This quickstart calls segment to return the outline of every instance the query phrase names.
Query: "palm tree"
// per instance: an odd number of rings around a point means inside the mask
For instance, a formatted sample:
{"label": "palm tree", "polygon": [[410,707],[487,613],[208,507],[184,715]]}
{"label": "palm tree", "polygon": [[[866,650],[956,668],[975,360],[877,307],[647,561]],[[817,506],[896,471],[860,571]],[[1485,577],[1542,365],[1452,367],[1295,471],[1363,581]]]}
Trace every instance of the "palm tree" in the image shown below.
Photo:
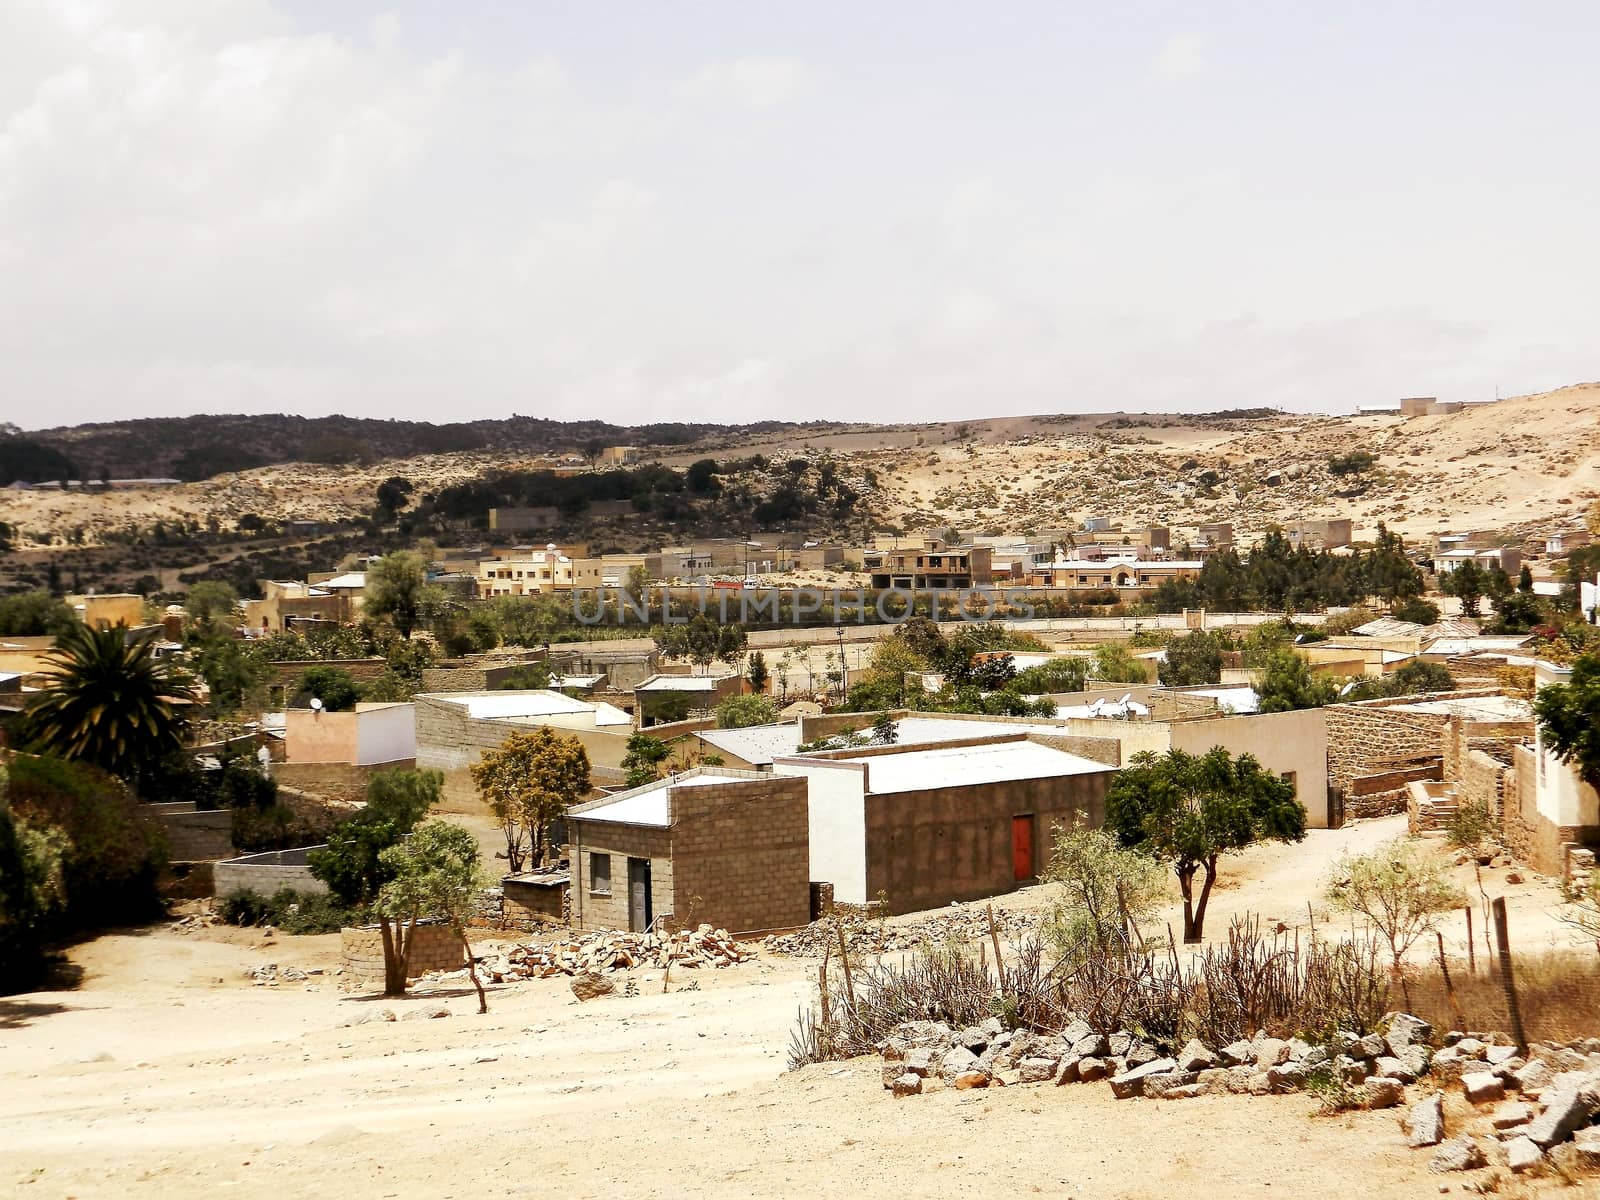
{"label": "palm tree", "polygon": [[130,637],[125,625],[99,630],[77,623],[60,635],[48,659],[52,668],[42,673],[47,682],[26,711],[25,735],[32,750],[96,766],[137,786],[140,773],[181,746],[188,706],[196,699],[193,685],[152,654],[153,633]]}

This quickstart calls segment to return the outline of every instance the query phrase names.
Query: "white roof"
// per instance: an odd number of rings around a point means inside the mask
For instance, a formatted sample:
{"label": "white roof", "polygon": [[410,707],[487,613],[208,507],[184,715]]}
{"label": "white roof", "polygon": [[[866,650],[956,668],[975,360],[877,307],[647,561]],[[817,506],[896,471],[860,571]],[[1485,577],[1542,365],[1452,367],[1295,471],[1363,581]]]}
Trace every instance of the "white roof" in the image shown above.
{"label": "white roof", "polygon": [[798,723],[789,723],[752,726],[736,729],[718,729],[701,731],[699,738],[708,744],[754,766],[770,764],[775,757],[796,754],[800,744],[800,728]]}
{"label": "white roof", "polygon": [[326,589],[355,589],[364,588],[365,582],[365,572],[350,572],[328,580],[319,581],[315,586]]}
{"label": "white roof", "polygon": [[1551,580],[1547,581],[1535,580],[1532,584],[1532,590],[1535,595],[1551,597],[1560,595],[1563,585],[1558,581]]}
{"label": "white roof", "polygon": [[670,777],[615,796],[570,810],[569,816],[578,819],[624,824],[665,827],[671,824],[670,792],[676,788],[699,786],[747,780],[749,776],[719,772],[712,768],[703,768],[694,774]]}
{"label": "white roof", "polygon": [[703,692],[715,691],[720,679],[728,677],[698,676],[680,676],[656,675],[644,681],[635,687],[634,691],[670,691]]}
{"label": "white roof", "polygon": [[1038,722],[1016,722],[969,720],[932,716],[909,716],[894,722],[897,734],[896,744],[903,745],[925,744],[1006,735],[1018,735],[1032,733],[1062,733],[1061,726]]}
{"label": "white roof", "polygon": [[1518,635],[1484,635],[1473,637],[1443,637],[1428,643],[1424,648],[1424,654],[1441,655],[1463,655],[1479,651],[1505,651],[1518,649],[1533,639],[1531,634]]}
{"label": "white roof", "polygon": [[1216,699],[1220,711],[1229,714],[1251,714],[1259,711],[1259,696],[1251,686],[1245,686],[1196,689],[1186,689],[1185,694],[1210,697]]}
{"label": "white roof", "polygon": [[1462,717],[1469,720],[1492,721],[1531,721],[1533,715],[1530,703],[1517,697],[1502,695],[1434,700],[1422,700],[1412,703],[1392,706],[1391,711],[1398,711]]}
{"label": "white roof", "polygon": [[1061,777],[1114,771],[1113,767],[1026,740],[968,746],[938,747],[910,752],[861,757],[843,760],[867,763],[867,790],[874,795],[1029,779]]}
{"label": "white roof", "polygon": [[626,713],[612,705],[581,700],[550,690],[478,693],[434,694],[433,698],[466,708],[472,719],[525,719],[594,712],[596,725],[631,724],[633,720]]}

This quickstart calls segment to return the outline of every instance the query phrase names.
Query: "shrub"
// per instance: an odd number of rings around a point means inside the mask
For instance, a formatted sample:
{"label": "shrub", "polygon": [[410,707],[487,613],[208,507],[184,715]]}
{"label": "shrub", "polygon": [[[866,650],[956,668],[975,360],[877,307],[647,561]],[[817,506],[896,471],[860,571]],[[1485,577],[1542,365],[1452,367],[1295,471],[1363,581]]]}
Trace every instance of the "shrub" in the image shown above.
{"label": "shrub", "polygon": [[1466,800],[1459,803],[1447,826],[1447,836],[1451,845],[1460,848],[1470,848],[1479,846],[1491,839],[1495,826],[1493,815],[1488,805],[1480,800]]}
{"label": "shrub", "polygon": [[221,902],[219,914],[226,923],[238,926],[255,926],[270,925],[285,933],[296,935],[333,933],[346,926],[365,923],[366,913],[358,907],[346,906],[328,894],[284,888],[269,896],[248,888],[234,893]]}

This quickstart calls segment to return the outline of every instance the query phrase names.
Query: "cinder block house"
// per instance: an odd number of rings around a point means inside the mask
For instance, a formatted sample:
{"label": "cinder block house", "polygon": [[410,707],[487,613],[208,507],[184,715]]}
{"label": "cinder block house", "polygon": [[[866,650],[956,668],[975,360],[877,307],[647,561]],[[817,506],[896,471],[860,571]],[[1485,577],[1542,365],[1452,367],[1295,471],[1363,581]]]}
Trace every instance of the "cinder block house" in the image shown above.
{"label": "cinder block house", "polygon": [[805,779],[722,769],[699,768],[569,809],[567,818],[573,883],[570,912],[577,928],[646,930],[653,924],[688,926],[708,923],[741,934],[799,927],[810,920],[807,785]]}
{"label": "cinder block house", "polygon": [[809,785],[810,879],[832,885],[835,902],[859,905],[885,900],[891,913],[909,912],[1004,893],[1035,880],[1050,860],[1054,827],[1099,826],[1104,820],[1106,791],[1117,766],[1049,746],[1050,737],[1035,734],[991,737],[932,747],[886,747],[777,758],[772,773],[802,777]]}

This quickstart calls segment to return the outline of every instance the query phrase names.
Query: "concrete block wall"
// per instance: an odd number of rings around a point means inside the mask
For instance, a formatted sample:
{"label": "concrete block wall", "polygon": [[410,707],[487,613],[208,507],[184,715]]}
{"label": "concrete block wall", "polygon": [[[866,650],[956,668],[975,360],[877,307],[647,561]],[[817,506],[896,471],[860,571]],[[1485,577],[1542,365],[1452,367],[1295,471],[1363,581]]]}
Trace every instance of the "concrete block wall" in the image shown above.
{"label": "concrete block wall", "polygon": [[379,771],[416,766],[413,759],[368,766],[360,766],[344,763],[300,763],[278,762],[271,766],[271,775],[279,784],[301,793],[347,803],[364,801],[367,784],[373,775]]}
{"label": "concrete block wall", "polygon": [[[670,830],[665,827],[635,826],[568,819],[574,883],[571,899],[572,924],[581,929],[629,929],[628,857],[651,860],[652,915],[657,918],[674,912],[673,868]],[[610,854],[611,891],[609,895],[594,893],[591,875],[591,854]]]}
{"label": "concrete block wall", "polygon": [[738,933],[796,928],[810,920],[808,782],[795,776],[766,779],[674,788],[672,792],[673,822],[671,832],[674,886],[673,913],[677,924],[693,926],[703,922]]}
{"label": "concrete block wall", "polygon": [[[384,977],[384,957],[381,931],[378,926],[348,927],[341,931],[341,961],[344,972],[341,985],[348,988],[382,984]],[[440,924],[419,924],[415,930],[408,977],[416,978],[429,971],[450,971],[465,966],[465,953],[460,938],[449,926]]]}
{"label": "concrete block wall", "polygon": [[232,815],[230,810],[196,810],[191,802],[151,805],[161,823],[168,845],[168,857],[174,861],[214,861],[232,857],[235,852],[231,841]]}
{"label": "concrete block wall", "polygon": [[249,890],[268,897],[285,888],[316,894],[326,894],[328,889],[322,881],[313,876],[307,863],[308,847],[284,851],[266,852],[218,862],[213,869],[214,893],[218,898],[224,898],[237,892]]}

